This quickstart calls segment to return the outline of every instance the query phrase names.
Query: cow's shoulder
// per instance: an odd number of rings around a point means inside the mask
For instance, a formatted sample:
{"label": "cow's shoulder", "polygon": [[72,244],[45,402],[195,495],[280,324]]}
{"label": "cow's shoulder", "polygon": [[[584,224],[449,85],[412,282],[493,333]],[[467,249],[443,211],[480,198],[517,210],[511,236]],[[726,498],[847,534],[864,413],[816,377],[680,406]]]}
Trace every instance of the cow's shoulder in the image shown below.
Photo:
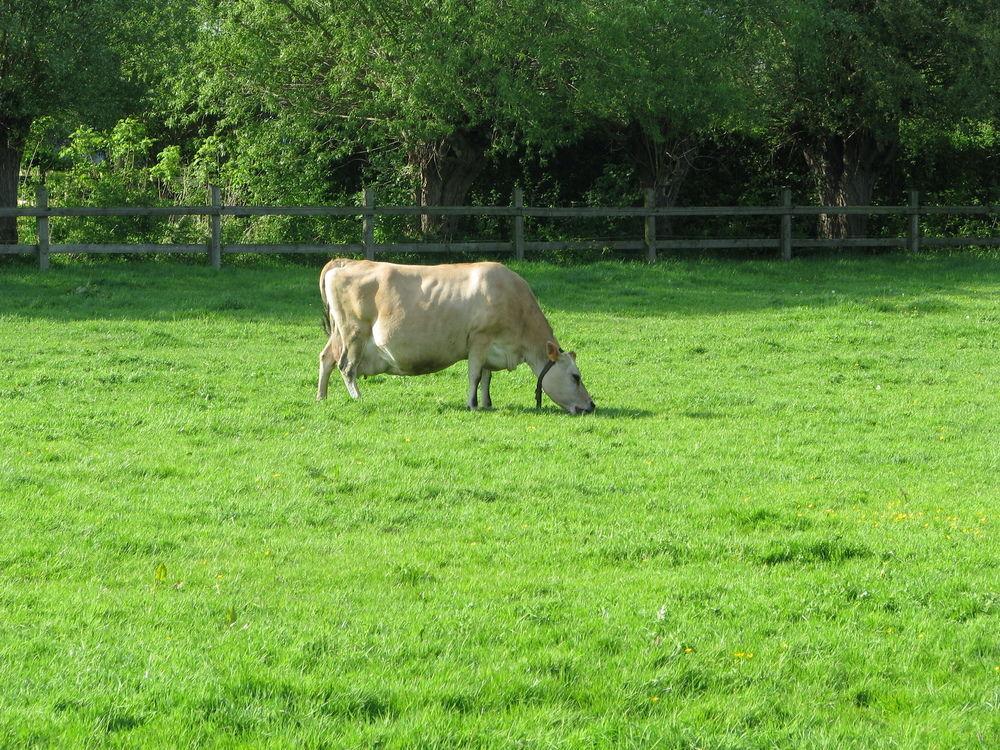
{"label": "cow's shoulder", "polygon": [[527,287],[526,282],[516,273],[503,264],[489,261],[461,265],[466,274],[476,279],[485,286],[495,289],[506,289]]}

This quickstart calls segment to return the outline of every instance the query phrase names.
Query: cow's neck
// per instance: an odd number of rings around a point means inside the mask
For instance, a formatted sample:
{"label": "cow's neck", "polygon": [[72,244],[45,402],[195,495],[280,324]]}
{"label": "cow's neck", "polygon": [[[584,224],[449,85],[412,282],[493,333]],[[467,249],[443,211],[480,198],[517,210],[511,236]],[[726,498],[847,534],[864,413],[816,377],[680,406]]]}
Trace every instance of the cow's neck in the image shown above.
{"label": "cow's neck", "polygon": [[535,300],[532,297],[531,309],[524,314],[524,345],[522,359],[529,366],[537,378],[548,362],[547,344],[550,340],[558,345],[551,326]]}
{"label": "cow's neck", "polygon": [[550,341],[556,342],[550,328],[541,337],[537,337],[526,347],[524,355],[524,360],[532,370],[536,377],[538,377],[549,361],[547,344]]}

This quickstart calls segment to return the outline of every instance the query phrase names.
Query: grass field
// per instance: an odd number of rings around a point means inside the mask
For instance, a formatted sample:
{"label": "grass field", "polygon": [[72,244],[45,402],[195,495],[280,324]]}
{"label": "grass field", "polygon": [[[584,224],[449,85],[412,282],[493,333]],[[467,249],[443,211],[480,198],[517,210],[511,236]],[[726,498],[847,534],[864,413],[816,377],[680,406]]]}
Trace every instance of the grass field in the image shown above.
{"label": "grass field", "polygon": [[167,263],[61,265],[44,275],[26,266],[0,265],[0,747],[140,747],[995,748],[1000,746],[1000,546],[1000,255],[812,258],[793,261],[669,261],[656,265],[515,266],[534,287],[564,347],[574,349],[599,412],[580,418],[533,406],[534,379],[526,368],[493,378],[494,412],[467,413],[465,364],[421,378],[380,377],[361,382],[362,401],[352,403],[335,375],[328,402],[314,401],[317,356],[323,344],[316,269],[295,265],[211,269]]}

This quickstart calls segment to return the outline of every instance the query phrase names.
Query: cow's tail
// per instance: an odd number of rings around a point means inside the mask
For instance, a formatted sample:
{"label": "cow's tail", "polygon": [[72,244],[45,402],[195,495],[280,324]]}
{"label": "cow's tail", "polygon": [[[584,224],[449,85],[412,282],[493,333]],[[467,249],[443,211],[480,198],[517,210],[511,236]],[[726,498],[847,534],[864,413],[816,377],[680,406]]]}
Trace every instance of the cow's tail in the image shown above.
{"label": "cow's tail", "polygon": [[326,291],[326,276],[328,272],[342,267],[351,261],[348,259],[334,259],[327,263],[321,272],[319,283],[321,296],[323,304],[323,315],[322,324],[327,337],[332,336],[332,316],[330,304]]}
{"label": "cow's tail", "polygon": [[322,327],[328,339],[332,333],[330,318],[330,313],[329,306],[324,302],[324,311],[322,317]]}

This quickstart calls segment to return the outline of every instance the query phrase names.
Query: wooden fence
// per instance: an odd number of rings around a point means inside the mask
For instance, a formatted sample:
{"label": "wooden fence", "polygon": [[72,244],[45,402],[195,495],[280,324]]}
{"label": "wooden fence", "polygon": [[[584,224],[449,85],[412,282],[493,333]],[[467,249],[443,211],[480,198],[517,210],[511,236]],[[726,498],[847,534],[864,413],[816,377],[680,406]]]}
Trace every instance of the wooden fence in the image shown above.
{"label": "wooden fence", "polygon": [[[371,260],[381,253],[417,252],[510,253],[520,261],[526,252],[608,248],[619,251],[641,251],[647,261],[655,263],[659,249],[772,249],[780,252],[781,259],[790,260],[794,248],[839,247],[900,247],[916,252],[923,246],[1000,246],[1000,237],[920,237],[920,216],[948,214],[988,217],[1000,213],[1000,206],[921,206],[917,191],[910,191],[908,206],[803,206],[793,204],[790,190],[783,190],[780,206],[655,207],[652,192],[647,190],[644,207],[525,207],[522,189],[515,189],[510,206],[429,207],[377,205],[372,190],[364,190],[364,206],[295,206],[275,207],[222,205],[218,187],[209,188],[210,205],[155,207],[49,207],[45,187],[38,189],[36,207],[0,208],[0,217],[36,217],[37,244],[0,245],[0,255],[36,255],[41,270],[49,267],[49,255],[57,253],[206,253],[214,268],[220,268],[223,255],[238,253],[271,253],[362,254]],[[126,216],[208,216],[210,232],[205,244],[50,244],[49,218],[54,217],[121,217]],[[222,217],[276,216],[361,217],[361,242],[341,244],[221,244]],[[380,217],[425,214],[451,216],[497,216],[511,219],[510,240],[493,242],[401,242],[378,244],[374,241],[375,220]],[[623,218],[632,217],[644,221],[641,240],[601,240],[531,241],[525,238],[525,217]],[[775,216],[777,236],[772,238],[742,239],[657,239],[656,222],[659,217],[742,217]],[[906,237],[808,239],[793,236],[793,218],[822,214],[908,216]]]}

